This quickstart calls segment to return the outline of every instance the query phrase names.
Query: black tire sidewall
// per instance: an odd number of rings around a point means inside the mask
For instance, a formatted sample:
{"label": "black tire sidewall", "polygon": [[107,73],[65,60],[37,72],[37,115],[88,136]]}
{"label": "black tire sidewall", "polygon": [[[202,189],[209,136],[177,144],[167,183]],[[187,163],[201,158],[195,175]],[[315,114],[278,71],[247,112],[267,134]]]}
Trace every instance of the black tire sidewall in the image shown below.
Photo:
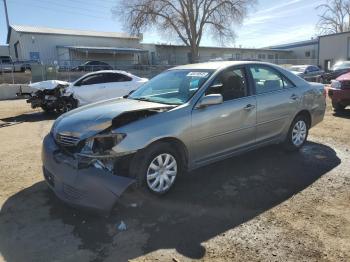
{"label": "black tire sidewall", "polygon": [[[182,168],[181,158],[180,158],[179,154],[176,149],[169,144],[170,143],[159,142],[148,147],[140,152],[135,157],[131,164],[130,170],[130,174],[135,178],[137,182],[137,186],[146,189],[153,194],[157,195],[161,195],[165,194],[170,190],[171,190],[176,182],[177,178],[181,172]],[[174,157],[177,163],[177,173],[175,179],[173,183],[166,191],[160,192],[156,192],[149,188],[146,177],[149,166],[152,160],[159,155],[164,153],[168,153]]]}
{"label": "black tire sidewall", "polygon": [[[287,137],[285,141],[285,148],[289,151],[297,151],[301,148],[303,147],[307,140],[309,132],[310,124],[307,118],[303,115],[298,115],[300,116],[295,117],[289,129]],[[296,123],[300,121],[304,121],[306,125],[307,129],[306,130],[306,136],[302,144],[298,146],[295,145],[292,140],[292,132],[294,128]]]}

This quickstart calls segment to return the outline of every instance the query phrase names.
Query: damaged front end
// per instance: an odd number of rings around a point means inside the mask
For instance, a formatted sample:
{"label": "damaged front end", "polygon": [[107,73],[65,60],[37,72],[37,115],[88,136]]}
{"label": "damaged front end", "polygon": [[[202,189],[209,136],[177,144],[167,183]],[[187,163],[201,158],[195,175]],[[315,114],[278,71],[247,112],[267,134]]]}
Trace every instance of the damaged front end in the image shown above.
{"label": "damaged front end", "polygon": [[127,188],[135,182],[134,178],[129,177],[129,164],[135,155],[136,151],[118,152],[117,148],[119,143],[127,138],[127,134],[116,131],[120,127],[151,116],[170,109],[170,107],[157,107],[124,112],[111,119],[98,115],[94,121],[88,126],[86,121],[76,122],[69,118],[69,114],[61,117],[55,123],[50,133],[44,140],[43,145],[42,158],[44,169],[44,175],[47,182],[59,198],[72,205],[92,209],[106,213],[110,211],[116,201]]}
{"label": "damaged front end", "polygon": [[[122,176],[116,173],[115,165],[118,161],[115,156],[103,157],[102,155],[93,157],[91,156],[98,153],[93,151],[95,147],[89,138],[87,142],[82,141],[74,146],[73,138],[65,137],[55,138],[52,133],[45,137],[43,144],[42,156],[44,177],[50,187],[60,199],[73,206],[89,209],[101,213],[105,214],[109,213],[116,201],[129,186],[134,183],[134,179]],[[96,138],[96,146],[99,138]],[[85,144],[81,146],[78,144]]]}
{"label": "damaged front end", "polygon": [[77,101],[71,96],[64,96],[67,87],[70,86],[68,82],[57,81],[51,80],[53,81],[45,81],[36,83],[29,86],[33,88],[38,90],[27,100],[27,103],[30,103],[33,109],[38,107],[42,108],[45,112],[52,113],[56,113],[61,114],[77,107]]}

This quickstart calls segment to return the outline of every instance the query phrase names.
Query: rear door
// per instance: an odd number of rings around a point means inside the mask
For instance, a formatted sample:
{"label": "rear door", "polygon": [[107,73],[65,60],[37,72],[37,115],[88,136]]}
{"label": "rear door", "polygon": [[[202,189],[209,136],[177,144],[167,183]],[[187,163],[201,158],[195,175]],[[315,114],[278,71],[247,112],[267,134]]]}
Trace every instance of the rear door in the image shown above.
{"label": "rear door", "polygon": [[129,94],[129,93],[132,89],[133,84],[132,79],[132,78],[123,74],[117,73],[105,73],[105,79],[106,83],[104,84],[105,88],[101,89],[101,97],[108,99],[112,98],[119,97]]}
{"label": "rear door", "polygon": [[224,102],[222,104],[214,105],[203,108],[194,108],[192,112],[192,131],[194,139],[193,148],[194,146],[194,161],[199,164],[223,157],[238,149],[254,143],[255,141],[256,115],[256,99],[251,94],[247,80],[245,67],[234,67],[226,70],[218,75],[210,87],[206,90],[205,95],[214,94],[222,94]]}
{"label": "rear door", "polygon": [[257,132],[256,137],[257,143],[271,140],[279,137],[285,128],[290,125],[292,117],[295,115],[300,99],[297,92],[297,87],[277,70],[267,65],[252,65],[248,67],[255,86],[255,90],[257,102]]}

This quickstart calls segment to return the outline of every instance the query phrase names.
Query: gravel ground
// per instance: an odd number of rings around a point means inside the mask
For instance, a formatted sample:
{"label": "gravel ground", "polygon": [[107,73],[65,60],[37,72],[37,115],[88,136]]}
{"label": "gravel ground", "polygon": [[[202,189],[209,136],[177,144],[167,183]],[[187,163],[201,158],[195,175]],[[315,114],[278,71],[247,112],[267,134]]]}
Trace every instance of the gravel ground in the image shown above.
{"label": "gravel ground", "polygon": [[[350,261],[350,152],[350,110],[342,115],[335,116],[329,107],[324,121],[311,130],[308,144],[299,153],[287,154],[276,145],[261,149],[199,169],[179,179],[174,189],[162,199],[130,189],[120,200],[109,218],[99,217],[70,208],[59,202],[47,188],[42,178],[40,154],[41,142],[54,121],[38,110],[34,111],[22,100],[0,101],[0,261],[128,261],[258,261]],[[124,232],[117,229],[122,220],[128,226]]]}

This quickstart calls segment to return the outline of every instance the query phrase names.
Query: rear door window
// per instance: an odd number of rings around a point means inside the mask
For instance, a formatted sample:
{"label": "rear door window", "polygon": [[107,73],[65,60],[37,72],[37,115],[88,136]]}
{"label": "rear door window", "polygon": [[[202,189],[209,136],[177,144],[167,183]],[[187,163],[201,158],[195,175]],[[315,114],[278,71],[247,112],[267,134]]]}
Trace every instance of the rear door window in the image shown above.
{"label": "rear door window", "polygon": [[294,87],[293,83],[286,78],[284,77],[274,69],[267,66],[255,65],[250,67],[250,71],[254,80],[257,95],[266,93],[271,92],[282,90],[285,88],[289,88]]}
{"label": "rear door window", "polygon": [[123,74],[115,73],[107,73],[105,74],[106,78],[106,82],[124,82],[131,81],[132,79],[132,78]]}
{"label": "rear door window", "polygon": [[85,85],[91,85],[96,84],[105,83],[106,79],[104,75],[105,74],[95,74],[86,77],[78,82],[78,86]]}

